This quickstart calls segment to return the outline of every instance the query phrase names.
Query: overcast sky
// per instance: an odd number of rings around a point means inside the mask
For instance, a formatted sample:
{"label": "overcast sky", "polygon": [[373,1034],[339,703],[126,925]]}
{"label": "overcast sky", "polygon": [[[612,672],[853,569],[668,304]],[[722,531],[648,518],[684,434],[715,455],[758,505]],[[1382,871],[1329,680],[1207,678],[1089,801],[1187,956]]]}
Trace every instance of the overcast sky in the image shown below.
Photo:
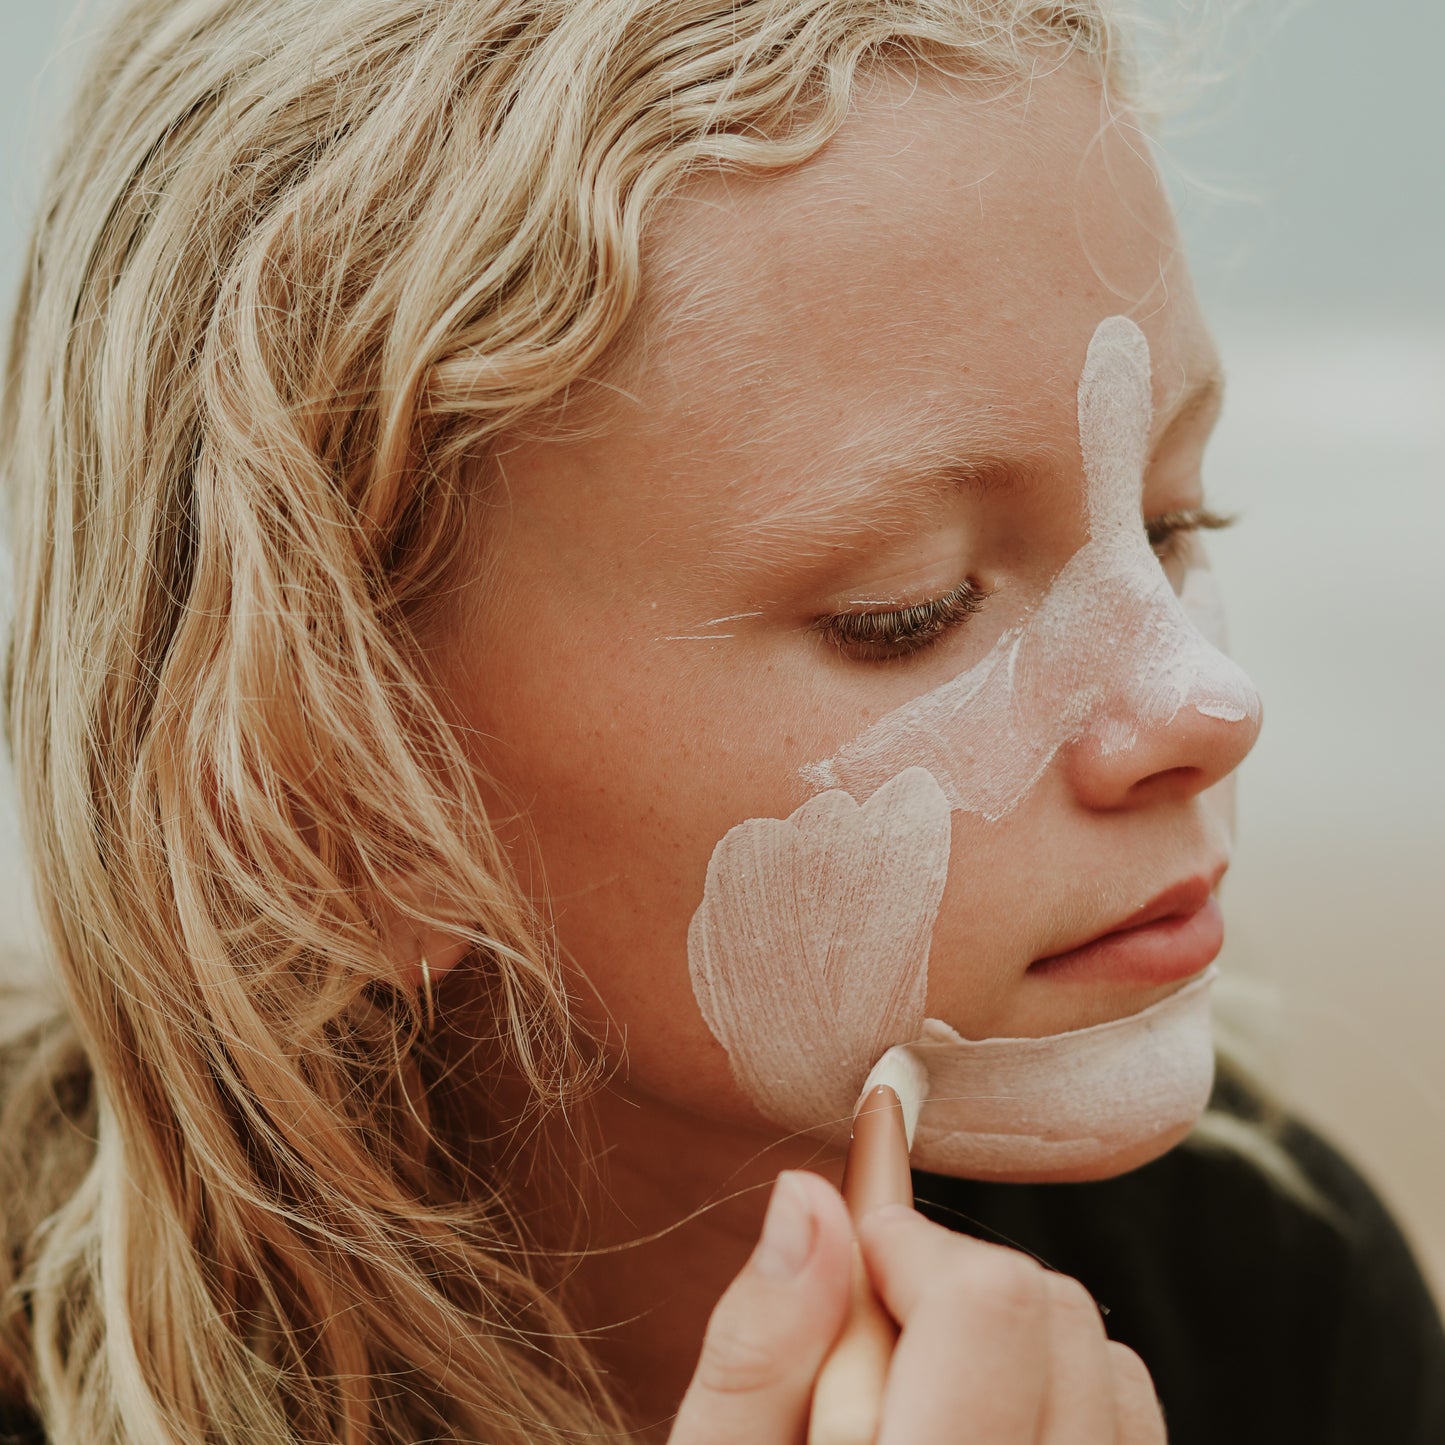
{"label": "overcast sky", "polygon": [[[1361,321],[1445,320],[1445,89],[1440,80],[1440,57],[1445,54],[1445,4],[1438,0],[1245,0],[1221,47],[1211,41],[1195,67],[1222,71],[1222,79],[1179,107],[1166,132],[1166,146],[1187,171],[1236,197],[1218,202],[1178,183],[1186,231],[1204,298],[1213,312],[1304,314],[1317,322],[1322,309]],[[7,308],[40,169],[74,64],[55,54],[76,13],[103,14],[108,0],[0,1],[3,30],[0,64],[0,288]],[[1145,10],[1181,19],[1187,31],[1198,33],[1193,16],[1240,5],[1240,0],[1142,0]]]}

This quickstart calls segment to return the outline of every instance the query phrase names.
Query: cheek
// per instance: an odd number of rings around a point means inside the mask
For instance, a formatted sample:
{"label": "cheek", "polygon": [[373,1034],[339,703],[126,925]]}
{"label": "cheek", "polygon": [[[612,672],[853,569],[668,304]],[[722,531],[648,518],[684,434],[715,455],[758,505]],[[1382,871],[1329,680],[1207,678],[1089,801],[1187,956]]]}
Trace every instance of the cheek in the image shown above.
{"label": "cheek", "polygon": [[787,818],[754,818],[731,829],[711,856],[703,898],[688,931],[689,970],[703,1019],[727,1053],[735,1078],[764,1114],[785,1128],[821,1132],[845,1143],[856,1091],[879,1055],[895,1042],[916,1037],[924,1022],[929,948],[948,871],[952,831],[947,800],[930,772],[916,767],[898,774],[861,804],[841,789],[819,793]]}
{"label": "cheek", "polygon": [[550,918],[562,960],[571,973],[579,1009],[612,1054],[625,1037],[631,1064],[646,1073],[666,1071],[671,1056],[719,1052],[702,1024],[686,974],[686,938],[707,858],[721,825],[709,822],[709,802],[658,784],[635,767],[615,770],[593,751],[584,759],[553,758],[529,770],[535,786],[525,820],[528,891]]}
{"label": "cheek", "polygon": [[1232,843],[1236,829],[1237,774],[1231,774],[1202,793],[1203,803],[1225,842]]}
{"label": "cheek", "polygon": [[1039,936],[1040,879],[1058,876],[1069,867],[1067,856],[1051,857],[1051,848],[1067,853],[1055,840],[1059,830],[1040,825],[1039,810],[1028,802],[999,824],[956,812],[952,816],[952,854],[947,883],[934,929],[929,961],[927,1011],[930,1016],[946,1020],[967,1037],[979,1038],[1017,1031],[1018,978],[1032,956],[1031,945]]}
{"label": "cheek", "polygon": [[[805,791],[796,774],[801,759],[779,729],[745,730],[735,716],[667,679],[631,668],[596,669],[579,656],[564,689],[552,669],[550,701],[540,695],[542,683],[520,666],[514,676],[489,678],[490,706],[474,708],[467,721],[475,737],[501,739],[477,754],[482,773],[496,779],[495,816],[512,818],[506,838],[527,892],[550,919],[580,1015],[613,1059],[625,1054],[629,1081],[637,1088],[707,1115],[757,1123],[757,1116],[734,1080],[724,1050],[703,1021],[688,971],[688,929],[703,895],[709,860],[720,838],[742,817],[783,811]],[[744,752],[735,741],[740,734],[766,740]],[[558,717],[556,697],[569,695],[576,705]],[[781,961],[774,956],[775,984],[784,979]],[[537,726],[550,713],[561,725]]]}
{"label": "cheek", "polygon": [[715,833],[703,838],[630,791],[599,785],[583,798],[572,792],[552,806],[535,806],[528,821],[531,851],[546,862],[532,872],[533,893],[548,912],[578,1017],[609,1061],[623,1063],[619,1083],[706,1117],[756,1124],[757,1114],[740,1089],[721,1046],[704,1023],[687,973],[687,934]]}

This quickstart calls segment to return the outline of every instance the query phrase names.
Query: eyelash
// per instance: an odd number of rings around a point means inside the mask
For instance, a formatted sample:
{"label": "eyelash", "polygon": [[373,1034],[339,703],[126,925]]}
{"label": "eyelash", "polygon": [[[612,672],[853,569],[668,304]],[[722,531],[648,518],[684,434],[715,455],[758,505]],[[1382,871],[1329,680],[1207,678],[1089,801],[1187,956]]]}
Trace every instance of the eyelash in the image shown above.
{"label": "eyelash", "polygon": [[[983,607],[989,594],[968,578],[941,596],[912,605],[881,611],[844,612],[821,618],[813,626],[842,652],[853,660],[880,661],[906,657],[925,649]],[[1201,530],[1218,530],[1231,526],[1236,519],[1201,507],[1167,512],[1146,522],[1146,537],[1162,565],[1176,555],[1180,538]]]}
{"label": "eyelash", "polygon": [[980,611],[988,594],[967,578],[941,596],[904,607],[874,612],[845,612],[822,618],[814,625],[842,652],[854,659],[871,661],[903,657],[926,648],[968,616]]}
{"label": "eyelash", "polygon": [[1202,530],[1222,530],[1235,524],[1236,517],[1215,512],[1205,506],[1167,512],[1146,522],[1146,534],[1152,549],[1162,562],[1171,560],[1177,551],[1180,538]]}

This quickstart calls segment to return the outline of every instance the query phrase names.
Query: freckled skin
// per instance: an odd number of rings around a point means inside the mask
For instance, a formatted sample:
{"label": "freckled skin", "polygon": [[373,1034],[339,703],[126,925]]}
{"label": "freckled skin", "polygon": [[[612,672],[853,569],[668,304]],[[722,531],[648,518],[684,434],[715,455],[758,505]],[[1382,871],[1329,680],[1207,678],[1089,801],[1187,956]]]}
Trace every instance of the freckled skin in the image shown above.
{"label": "freckled skin", "polygon": [[[1088,342],[1103,316],[1131,311],[1151,344],[1156,413],[1216,363],[1157,180],[1132,135],[1111,130],[1095,145],[1101,96],[1090,78],[1065,71],[1034,82],[1026,115],[1020,98],[980,102],[964,82],[883,77],[829,149],[782,178],[701,180],[665,216],[654,241],[659,266],[681,251],[716,294],[701,321],[663,312],[605,434],[580,441],[522,441],[505,455],[509,505],[490,560],[497,571],[455,646],[450,687],[488,769],[526,814],[565,950],[588,981],[583,1007],[626,1033],[633,1086],[741,1123],[753,1116],[699,1015],[686,975],[686,933],[716,841],[744,818],[788,816],[809,794],[798,768],[833,752],[886,712],[962,670],[1036,602],[1087,535],[1075,392]],[[1035,987],[1027,963],[1107,926],[1185,874],[1217,866],[1227,847],[1225,823],[1204,792],[1247,752],[1254,732],[1188,715],[1108,758],[1082,743],[1063,752],[1024,804],[1000,825],[955,819],[954,857],[988,859],[987,868],[954,869],[935,932],[928,1010],[969,1036],[1060,1033],[1152,1003],[1135,988]],[[706,567],[711,539],[746,514],[767,512],[797,469],[829,454],[843,418],[887,428],[923,388],[955,412],[993,408],[998,447],[1053,457],[1026,491],[960,497],[905,535],[839,558],[831,571],[792,566],[786,544],[750,578],[715,583]],[[807,625],[833,601],[905,586],[920,596],[957,582],[960,569],[979,573],[996,594],[985,611],[916,658],[875,664],[839,658]],[[1202,425],[1153,459],[1141,508],[1151,513],[1198,503]],[[662,641],[704,620],[757,610],[716,642]],[[765,457],[752,440],[765,402],[773,435]],[[707,359],[727,355],[733,374],[719,378]]]}
{"label": "freckled skin", "polygon": [[[798,775],[898,706],[963,671],[1036,604],[1087,535],[1075,392],[1091,335],[1104,316],[1130,314],[1149,339],[1156,416],[1217,365],[1158,180],[1138,136],[1106,120],[1099,86],[1084,70],[1066,66],[1008,94],[933,75],[878,75],[825,153],[786,175],[697,179],[658,219],[648,265],[682,283],[645,292],[645,343],[595,435],[518,438],[503,457],[507,502],[489,521],[487,584],[476,583],[447,646],[446,687],[505,813],[522,812],[514,846],[549,901],[583,1012],[626,1049],[627,1073],[595,1102],[610,1163],[610,1203],[593,1215],[600,1234],[633,1237],[796,1162],[838,1171],[808,1140],[781,1140],[736,1087],[725,1053],[704,1025],[688,978],[687,933],[714,845],[743,819],[788,817],[814,790]],[[951,868],[932,943],[927,1010],[969,1036],[1055,1034],[1140,1010],[1170,990],[1040,980],[1027,965],[1112,926],[1175,881],[1220,868],[1228,849],[1228,776],[1253,743],[1255,725],[1226,725],[1187,709],[1111,753],[1088,735],[1062,748],[1030,795],[999,824],[954,815]],[[609,1320],[647,1312],[617,1343],[615,1362],[660,1402],[690,1374],[702,1321],[755,1237],[760,1200],[749,1194],[651,1248],[583,1271]],[[1032,459],[1027,486],[951,492],[928,510],[836,546],[806,522],[813,492],[847,463],[861,435],[919,432],[919,413],[967,419],[990,453]],[[971,575],[993,593],[983,610],[910,659],[873,662],[842,656],[814,625],[855,599],[934,597]],[[1208,415],[1155,442],[1140,501],[1141,517],[1199,505]],[[671,641],[738,613],[715,640]],[[757,545],[728,551],[727,539],[751,530]]]}

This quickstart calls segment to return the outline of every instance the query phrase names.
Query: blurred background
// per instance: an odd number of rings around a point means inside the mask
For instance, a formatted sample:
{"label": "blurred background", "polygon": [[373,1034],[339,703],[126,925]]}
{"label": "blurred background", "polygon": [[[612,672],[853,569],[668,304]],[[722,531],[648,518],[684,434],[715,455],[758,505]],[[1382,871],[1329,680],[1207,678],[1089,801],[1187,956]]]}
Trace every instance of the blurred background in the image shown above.
{"label": "blurred background", "polygon": [[1204,17],[1184,70],[1216,78],[1178,97],[1160,95],[1162,146],[1206,311],[1213,323],[1229,376],[1225,414],[1208,456],[1206,484],[1216,506],[1241,514],[1238,527],[1209,541],[1231,617],[1232,650],[1260,687],[1267,717],[1259,745],[1241,770],[1239,846],[1224,895],[1230,940],[1222,966],[1254,989],[1272,1031],[1275,1077],[1293,1106],[1345,1147],[1392,1201],[1445,1298],[1445,723],[1445,95],[1438,64],[1445,51],[1445,7],[1432,0],[1259,0],[1234,6],[1221,34],[1209,19],[1216,7],[1151,0],[1150,15],[1187,32]]}
{"label": "blurred background", "polygon": [[[1445,786],[1445,93],[1438,66],[1445,49],[1445,6],[1434,0],[1235,0],[1231,5],[1151,0],[1141,8],[1161,26],[1152,45],[1168,58],[1158,92],[1165,167],[1230,377],[1226,415],[1210,453],[1208,487],[1214,506],[1242,514],[1242,525],[1210,542],[1232,615],[1234,651],[1265,695],[1267,727],[1241,778],[1240,844],[1225,896],[1231,937],[1224,965],[1259,1019],[1273,1077],[1293,1106],[1341,1143],[1392,1201],[1445,1297]],[[0,287],[7,313],[40,176],[88,24],[74,0],[0,0]],[[31,929],[27,889],[7,793],[0,790],[0,943],[23,943]]]}

